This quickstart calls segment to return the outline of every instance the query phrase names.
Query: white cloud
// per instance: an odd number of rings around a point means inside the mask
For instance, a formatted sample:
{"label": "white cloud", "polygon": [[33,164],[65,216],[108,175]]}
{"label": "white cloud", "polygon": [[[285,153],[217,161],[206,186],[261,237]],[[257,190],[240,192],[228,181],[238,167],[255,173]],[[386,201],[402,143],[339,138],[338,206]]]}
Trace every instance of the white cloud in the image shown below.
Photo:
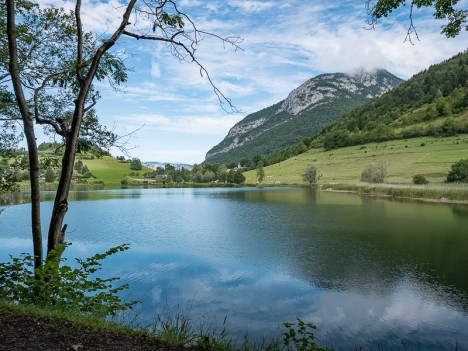
{"label": "white cloud", "polygon": [[117,116],[114,118],[121,123],[132,125],[140,125],[144,124],[147,128],[154,130],[154,129],[167,132],[187,134],[216,135],[221,135],[228,129],[242,118],[242,116],[236,115],[231,115],[224,117],[187,116],[183,117],[179,116],[169,117],[157,114],[131,114],[133,115]]}
{"label": "white cloud", "polygon": [[238,8],[245,12],[253,13],[257,13],[273,8],[277,6],[277,3],[276,3],[272,1],[265,1],[243,0],[233,0],[235,1],[230,1],[229,4],[234,7]]}
{"label": "white cloud", "polygon": [[151,66],[151,76],[155,78],[159,78],[161,77],[161,73],[160,68],[158,64],[153,62]]}

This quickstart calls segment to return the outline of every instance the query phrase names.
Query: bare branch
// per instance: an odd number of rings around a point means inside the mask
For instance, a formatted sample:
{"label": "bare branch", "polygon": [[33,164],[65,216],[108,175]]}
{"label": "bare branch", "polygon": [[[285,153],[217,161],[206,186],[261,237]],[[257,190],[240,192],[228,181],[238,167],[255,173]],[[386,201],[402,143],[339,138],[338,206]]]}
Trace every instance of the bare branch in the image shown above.
{"label": "bare branch", "polygon": [[409,19],[410,19],[410,23],[404,42],[408,42],[407,41],[411,43],[411,45],[415,45],[414,44],[411,37],[412,33],[413,34],[415,35],[417,40],[419,41],[419,37],[416,29],[413,22],[413,9],[415,4],[413,0],[411,3]]}

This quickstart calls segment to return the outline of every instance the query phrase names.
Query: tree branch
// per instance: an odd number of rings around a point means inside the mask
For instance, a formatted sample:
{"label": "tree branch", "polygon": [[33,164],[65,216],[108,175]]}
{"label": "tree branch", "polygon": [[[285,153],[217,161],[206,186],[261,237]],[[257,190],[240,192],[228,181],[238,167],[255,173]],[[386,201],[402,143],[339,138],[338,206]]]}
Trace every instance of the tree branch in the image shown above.
{"label": "tree branch", "polygon": [[83,60],[83,34],[82,30],[81,11],[81,0],[77,0],[75,8],[75,15],[77,34],[77,57],[76,72],[77,78],[80,83],[80,85],[84,83],[84,78],[82,74]]}

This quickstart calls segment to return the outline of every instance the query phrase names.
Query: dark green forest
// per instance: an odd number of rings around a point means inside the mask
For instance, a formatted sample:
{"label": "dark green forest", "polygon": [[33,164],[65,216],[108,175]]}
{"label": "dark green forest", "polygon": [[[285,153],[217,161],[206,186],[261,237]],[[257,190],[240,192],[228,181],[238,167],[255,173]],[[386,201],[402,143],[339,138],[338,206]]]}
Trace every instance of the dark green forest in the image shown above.
{"label": "dark green forest", "polygon": [[323,131],[319,137],[313,142],[314,146],[322,146],[326,149],[332,149],[350,145],[357,145],[369,142],[374,142],[423,136],[449,136],[468,132],[468,52],[466,51],[448,60],[433,66],[415,75],[408,81],[389,92],[357,108]]}

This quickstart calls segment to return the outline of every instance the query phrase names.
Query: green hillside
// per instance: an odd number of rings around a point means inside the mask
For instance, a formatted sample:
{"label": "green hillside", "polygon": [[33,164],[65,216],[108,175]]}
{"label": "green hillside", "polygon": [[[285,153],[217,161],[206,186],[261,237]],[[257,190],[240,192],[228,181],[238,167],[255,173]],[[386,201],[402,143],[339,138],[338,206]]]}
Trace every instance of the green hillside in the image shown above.
{"label": "green hillside", "polygon": [[321,135],[314,142],[314,146],[322,146],[327,150],[350,145],[359,145],[367,142],[392,140],[423,136],[449,136],[468,132],[468,50],[428,69],[414,76],[409,80],[391,91],[357,108],[323,131]]}
{"label": "green hillside", "polygon": [[[386,183],[412,183],[412,176],[416,174],[422,174],[432,183],[443,183],[452,164],[461,159],[468,159],[468,133],[457,136],[440,138],[432,137],[425,137],[390,141],[382,143],[370,143],[358,146],[350,146],[329,151],[321,149],[313,149],[280,163],[265,167],[265,178],[262,183],[266,185],[281,184],[306,184],[301,177],[302,172],[311,164],[317,165],[320,172],[323,176],[319,184],[327,184],[338,183],[351,185],[359,182],[362,171],[368,164],[383,161],[388,161],[388,175],[386,179]],[[244,173],[247,184],[257,184],[257,175],[255,170]]]}
{"label": "green hillside", "polygon": [[323,74],[309,80],[291,92],[285,100],[247,116],[233,127],[223,141],[209,150],[206,156],[205,163],[223,163],[238,162],[244,159],[251,159],[257,154],[265,156],[270,156],[282,149],[292,145],[303,139],[317,134],[344,115],[350,112],[373,97],[378,96],[401,83],[401,79],[384,70],[378,70],[372,73],[361,72],[351,75],[341,73]]}

